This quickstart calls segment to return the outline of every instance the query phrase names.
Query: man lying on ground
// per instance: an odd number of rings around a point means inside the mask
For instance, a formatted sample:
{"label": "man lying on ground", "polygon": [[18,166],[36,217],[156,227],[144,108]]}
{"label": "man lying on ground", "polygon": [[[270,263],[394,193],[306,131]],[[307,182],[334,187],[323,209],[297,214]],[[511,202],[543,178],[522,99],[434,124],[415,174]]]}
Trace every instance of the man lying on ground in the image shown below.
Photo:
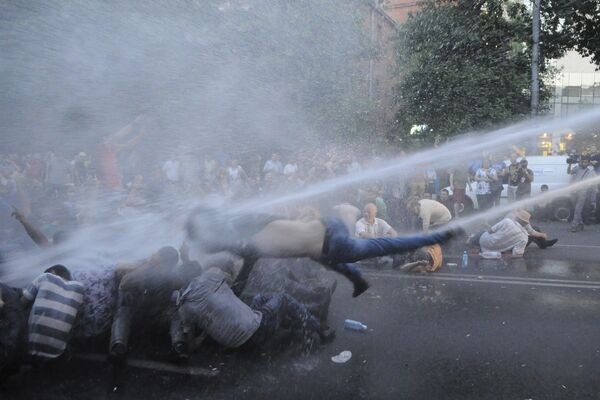
{"label": "man lying on ground", "polygon": [[443,255],[441,246],[438,244],[426,246],[408,254],[404,258],[404,264],[398,268],[403,272],[436,272],[441,268],[443,261]]}
{"label": "man lying on ground", "polygon": [[423,246],[446,242],[458,232],[449,230],[420,235],[400,237],[390,237],[363,239],[351,237],[345,224],[339,217],[327,217],[307,222],[291,220],[285,218],[267,214],[251,213],[232,214],[209,208],[197,208],[191,215],[188,222],[188,234],[205,252],[229,251],[248,259],[263,257],[285,258],[308,257],[345,276],[354,284],[353,298],[358,296],[370,287],[357,267],[351,263],[364,259],[406,252]]}

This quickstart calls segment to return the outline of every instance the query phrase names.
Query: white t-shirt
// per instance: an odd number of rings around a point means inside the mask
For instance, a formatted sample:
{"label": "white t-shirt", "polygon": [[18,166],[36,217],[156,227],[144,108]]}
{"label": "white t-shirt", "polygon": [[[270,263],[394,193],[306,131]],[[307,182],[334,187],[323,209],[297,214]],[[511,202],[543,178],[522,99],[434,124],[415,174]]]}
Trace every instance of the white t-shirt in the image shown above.
{"label": "white t-shirt", "polygon": [[383,219],[375,218],[374,224],[369,224],[364,218],[360,218],[356,223],[355,232],[355,236],[360,237],[361,233],[367,233],[367,236],[372,237],[381,237],[391,235],[394,229]]}
{"label": "white t-shirt", "polygon": [[298,170],[298,168],[297,164],[293,163],[287,163],[283,171],[283,174],[287,176],[295,174]]}

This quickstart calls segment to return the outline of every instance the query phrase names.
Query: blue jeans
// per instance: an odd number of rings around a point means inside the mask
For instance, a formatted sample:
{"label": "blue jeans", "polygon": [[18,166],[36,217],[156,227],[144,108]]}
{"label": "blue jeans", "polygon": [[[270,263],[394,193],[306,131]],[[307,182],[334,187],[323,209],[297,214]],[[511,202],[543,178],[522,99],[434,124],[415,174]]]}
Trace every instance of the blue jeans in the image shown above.
{"label": "blue jeans", "polygon": [[276,332],[286,325],[294,331],[301,331],[317,333],[320,328],[320,322],[308,311],[306,307],[287,294],[278,293],[271,295],[255,295],[249,305],[252,309],[261,312],[262,318],[258,329],[244,346],[254,347],[255,346],[261,346],[267,343],[275,336]]}
{"label": "blue jeans", "polygon": [[321,220],[326,225],[326,233],[322,256],[320,261],[332,267],[337,264],[350,263],[369,258],[378,257],[408,252],[424,246],[440,243],[447,241],[452,235],[448,232],[438,232],[420,235],[376,238],[368,239],[360,239],[350,237],[348,230],[341,220],[337,218],[325,218]]}

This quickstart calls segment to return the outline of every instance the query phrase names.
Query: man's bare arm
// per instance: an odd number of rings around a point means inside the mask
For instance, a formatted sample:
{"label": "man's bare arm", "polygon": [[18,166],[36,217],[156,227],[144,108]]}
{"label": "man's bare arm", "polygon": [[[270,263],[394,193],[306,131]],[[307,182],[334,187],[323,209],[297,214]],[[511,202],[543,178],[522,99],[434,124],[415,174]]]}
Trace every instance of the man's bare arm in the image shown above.
{"label": "man's bare arm", "polygon": [[14,209],[11,215],[18,221],[20,222],[26,231],[29,236],[38,246],[43,247],[48,247],[52,244],[45,235],[31,224],[25,217],[18,209],[13,207]]}

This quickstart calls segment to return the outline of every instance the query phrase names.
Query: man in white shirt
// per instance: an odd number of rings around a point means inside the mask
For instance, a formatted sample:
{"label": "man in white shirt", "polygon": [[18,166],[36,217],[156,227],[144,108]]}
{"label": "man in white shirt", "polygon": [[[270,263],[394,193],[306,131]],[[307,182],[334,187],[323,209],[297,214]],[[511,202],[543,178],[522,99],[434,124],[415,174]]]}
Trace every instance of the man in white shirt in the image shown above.
{"label": "man in white shirt", "polygon": [[280,158],[279,154],[275,153],[273,153],[270,159],[265,162],[265,164],[263,168],[263,172],[265,175],[268,174],[275,174],[280,175],[283,171],[283,166],[280,160]]}
{"label": "man in white shirt", "polygon": [[363,217],[356,222],[355,231],[355,236],[362,238],[372,238],[390,236],[397,236],[397,233],[384,219],[376,218],[378,210],[376,205],[372,203],[365,204],[363,211]]}
{"label": "man in white shirt", "polygon": [[450,211],[441,203],[437,201],[428,199],[414,199],[408,203],[407,208],[415,214],[421,219],[423,231],[427,232],[431,227],[438,227],[447,224],[452,218]]}
{"label": "man in white shirt", "polygon": [[[363,212],[363,217],[356,222],[355,227],[355,236],[359,238],[366,239],[381,237],[386,237],[397,236],[397,233],[384,219],[376,218],[378,210],[377,206],[371,202],[365,205]],[[401,261],[395,255],[392,255],[393,260],[392,262],[393,267]],[[379,268],[380,264],[380,258],[374,258],[375,268]]]}

